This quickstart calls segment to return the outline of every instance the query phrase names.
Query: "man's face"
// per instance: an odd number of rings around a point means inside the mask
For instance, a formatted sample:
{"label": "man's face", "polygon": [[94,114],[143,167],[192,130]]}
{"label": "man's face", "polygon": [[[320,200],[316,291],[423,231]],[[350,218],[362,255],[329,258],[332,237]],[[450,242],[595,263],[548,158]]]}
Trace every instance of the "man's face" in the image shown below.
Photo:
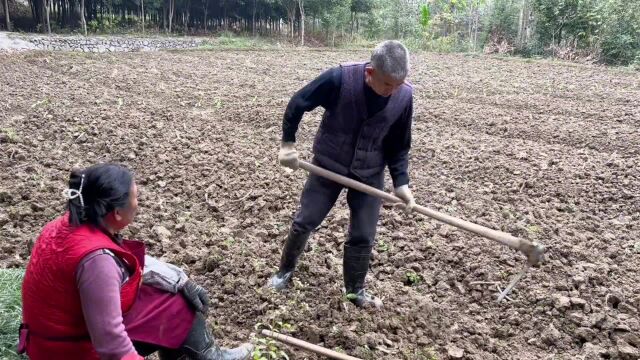
{"label": "man's face", "polygon": [[400,80],[397,80],[390,76],[381,72],[382,71],[376,71],[373,67],[367,66],[365,70],[365,79],[368,85],[379,95],[385,97],[389,97],[404,83],[404,79]]}

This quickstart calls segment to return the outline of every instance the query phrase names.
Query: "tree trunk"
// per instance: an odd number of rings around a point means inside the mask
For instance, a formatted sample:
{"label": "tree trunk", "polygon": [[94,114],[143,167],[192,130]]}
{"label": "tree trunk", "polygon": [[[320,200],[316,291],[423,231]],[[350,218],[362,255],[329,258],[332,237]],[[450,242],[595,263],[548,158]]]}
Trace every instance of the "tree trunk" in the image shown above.
{"label": "tree trunk", "polygon": [[144,0],[141,0],[141,9],[142,27],[142,32],[144,35],[145,31],[145,19],[144,4]]}
{"label": "tree trunk", "polygon": [[51,35],[50,16],[50,0],[49,1],[45,0],[43,0],[45,7],[46,22],[47,30],[48,34]]}
{"label": "tree trunk", "polygon": [[[62,1],[62,10],[63,16],[62,16],[65,26],[67,26],[72,23],[73,16],[72,12],[75,7],[75,5],[74,5],[68,1]],[[85,20],[86,22],[86,18],[85,16]]]}
{"label": "tree trunk", "polygon": [[188,35],[188,28],[190,13],[190,1],[187,1],[186,7],[185,24],[185,34]]}
{"label": "tree trunk", "polygon": [[167,10],[166,1],[163,2],[162,15],[162,23],[163,29],[166,33],[167,31]]}
{"label": "tree trunk", "polygon": [[169,22],[168,32],[171,33],[172,31],[172,27],[174,12],[174,0],[169,0],[169,13],[168,24]]}
{"label": "tree trunk", "polygon": [[[35,1],[29,1],[29,5],[31,10],[32,18],[33,19],[35,24],[38,24],[37,15],[37,7]],[[3,0],[3,4],[4,2],[4,0]],[[8,2],[7,5],[8,7]]]}
{"label": "tree trunk", "polygon": [[257,0],[255,0],[253,1],[252,20],[252,35],[255,37],[257,35],[256,22],[257,4]]}
{"label": "tree trunk", "polygon": [[352,10],[351,15],[350,32],[350,36],[352,40],[353,38],[354,28],[354,24],[355,20],[354,17],[354,13]]}
{"label": "tree trunk", "polygon": [[473,1],[470,1],[468,5],[469,10],[468,27],[468,37],[471,42],[472,42],[473,21],[474,17],[473,5]]}
{"label": "tree trunk", "polygon": [[8,0],[3,0],[5,19],[5,23],[7,31],[11,31],[11,26],[9,10],[8,4]]}
{"label": "tree trunk", "polygon": [[522,48],[526,43],[528,41],[527,30],[529,26],[529,7],[528,0],[522,0],[521,11],[520,11],[518,32],[517,35],[517,47]]}
{"label": "tree trunk", "polygon": [[517,30],[516,44],[519,48],[521,46],[522,40],[522,33],[524,20],[525,4],[526,0],[522,0],[522,3],[519,16],[518,31]]}
{"label": "tree trunk", "polygon": [[294,25],[296,17],[297,8],[300,0],[282,0],[282,4],[285,8],[287,13],[288,27],[288,32],[290,32],[289,37],[294,38]]}
{"label": "tree trunk", "polygon": [[203,27],[205,34],[207,30],[207,18],[208,4],[208,0],[203,0],[204,6],[203,4],[204,10],[204,18]]}
{"label": "tree trunk", "polygon": [[288,24],[287,29],[288,27],[289,37],[293,38],[294,36],[294,24],[293,24],[295,20],[295,8],[287,7]]}
{"label": "tree trunk", "polygon": [[81,23],[84,35],[87,36],[87,30],[85,14],[85,0],[80,0],[80,11]]}
{"label": "tree trunk", "polygon": [[222,5],[223,7],[223,18],[222,18],[224,23],[223,24],[224,30],[227,31],[228,29],[228,20],[226,16],[226,4],[224,1]]}
{"label": "tree trunk", "polygon": [[[478,36],[479,20],[480,16],[479,13],[476,17],[475,23],[474,38],[474,43],[477,49],[478,40]],[[475,48],[474,49],[475,51]]]}
{"label": "tree trunk", "polygon": [[300,15],[300,28],[301,42],[301,46],[304,46],[305,38],[305,19],[304,4],[304,0],[298,0]]}
{"label": "tree trunk", "polygon": [[57,5],[55,9],[56,11],[56,15],[58,19],[58,23],[62,25],[62,26],[66,26],[67,25],[65,17],[64,8],[64,3],[62,0],[57,2]]}

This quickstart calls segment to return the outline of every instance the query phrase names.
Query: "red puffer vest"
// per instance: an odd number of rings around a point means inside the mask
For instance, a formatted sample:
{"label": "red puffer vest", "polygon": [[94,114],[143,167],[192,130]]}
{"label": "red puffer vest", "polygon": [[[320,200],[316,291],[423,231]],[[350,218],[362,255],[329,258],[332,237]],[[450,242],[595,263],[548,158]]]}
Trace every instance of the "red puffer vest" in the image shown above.
{"label": "red puffer vest", "polygon": [[69,224],[68,213],[46,225],[37,240],[27,267],[22,288],[23,312],[23,322],[20,332],[22,348],[32,360],[99,359],[90,340],[83,316],[80,298],[76,283],[76,268],[84,257],[95,250],[108,249],[125,262],[132,274],[127,282],[121,287],[121,306],[123,313],[127,312],[134,304],[141,282],[144,257],[144,246],[142,242],[124,240],[122,247],[100,230],[90,225],[74,227]]}

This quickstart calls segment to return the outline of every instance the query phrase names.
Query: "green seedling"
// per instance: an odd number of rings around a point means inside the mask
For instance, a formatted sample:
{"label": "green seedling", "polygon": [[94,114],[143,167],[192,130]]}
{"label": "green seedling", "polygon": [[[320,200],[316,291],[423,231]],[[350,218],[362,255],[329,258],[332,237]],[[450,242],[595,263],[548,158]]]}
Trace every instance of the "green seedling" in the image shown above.
{"label": "green seedling", "polygon": [[265,338],[261,338],[257,340],[257,345],[256,345],[252,354],[252,360],[273,360],[282,359],[289,360],[288,355],[279,347],[280,345],[274,340],[269,339]]}
{"label": "green seedling", "polygon": [[421,283],[423,280],[422,276],[412,271],[410,271],[406,273],[406,275],[405,284],[411,286],[417,285]]}
{"label": "green seedling", "polygon": [[389,251],[390,246],[389,246],[388,242],[387,244],[384,240],[381,240],[378,244],[378,248],[380,252],[385,252]]}

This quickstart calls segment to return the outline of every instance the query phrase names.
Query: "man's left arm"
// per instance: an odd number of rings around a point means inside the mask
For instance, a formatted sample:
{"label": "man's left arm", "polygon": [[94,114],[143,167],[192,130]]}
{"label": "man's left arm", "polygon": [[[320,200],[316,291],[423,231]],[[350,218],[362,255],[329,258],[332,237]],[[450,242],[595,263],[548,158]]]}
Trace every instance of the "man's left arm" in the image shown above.
{"label": "man's left arm", "polygon": [[411,99],[409,104],[403,112],[400,117],[391,127],[384,140],[384,154],[394,186],[394,188],[409,184],[408,163],[409,153],[411,146],[411,133],[413,110],[413,103]]}

